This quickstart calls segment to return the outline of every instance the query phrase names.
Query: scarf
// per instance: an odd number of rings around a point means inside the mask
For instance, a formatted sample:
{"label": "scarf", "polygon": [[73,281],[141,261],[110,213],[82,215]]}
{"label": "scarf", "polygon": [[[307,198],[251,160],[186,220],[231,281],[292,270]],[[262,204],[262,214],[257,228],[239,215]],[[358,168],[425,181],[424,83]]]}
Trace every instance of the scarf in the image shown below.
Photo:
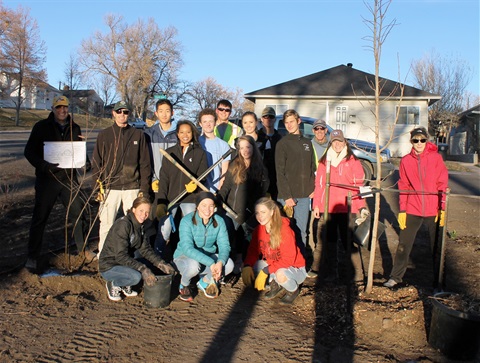
{"label": "scarf", "polygon": [[338,166],[342,160],[346,157],[347,153],[347,147],[345,144],[345,146],[340,153],[336,154],[338,153],[334,151],[333,148],[330,147],[327,152],[327,159],[329,158],[331,161],[331,166],[335,167],[339,167]]}

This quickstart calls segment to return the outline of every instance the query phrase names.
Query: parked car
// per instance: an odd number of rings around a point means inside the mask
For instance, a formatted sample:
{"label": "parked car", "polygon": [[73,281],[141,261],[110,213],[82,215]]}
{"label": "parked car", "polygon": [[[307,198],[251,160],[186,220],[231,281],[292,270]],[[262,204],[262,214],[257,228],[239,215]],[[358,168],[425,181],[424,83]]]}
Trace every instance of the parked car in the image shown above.
{"label": "parked car", "polygon": [[128,124],[138,129],[144,129],[147,127],[146,123],[143,119],[139,118],[135,118],[128,121]]}
{"label": "parked car", "polygon": [[[377,171],[376,146],[374,143],[356,139],[351,139],[347,138],[355,155],[360,161],[363,167],[365,174],[365,179],[370,180],[375,179]],[[381,153],[382,173],[382,180],[389,176],[395,169],[395,167],[390,160],[391,155],[390,150],[386,149]],[[312,140],[314,136],[313,129],[313,124],[316,119],[309,117],[300,116],[302,121],[300,127],[301,133]],[[277,115],[276,118],[275,127],[281,135],[287,134],[283,121],[283,115]],[[331,126],[327,125],[329,136],[333,129]]]}

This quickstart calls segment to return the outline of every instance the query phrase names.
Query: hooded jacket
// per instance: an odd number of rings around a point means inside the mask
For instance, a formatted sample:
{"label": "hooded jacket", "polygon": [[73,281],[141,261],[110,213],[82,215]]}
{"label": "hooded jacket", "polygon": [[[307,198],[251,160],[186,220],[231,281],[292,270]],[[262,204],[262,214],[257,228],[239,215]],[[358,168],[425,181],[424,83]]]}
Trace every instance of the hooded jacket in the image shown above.
{"label": "hooded jacket", "polygon": [[[162,160],[162,166],[160,170],[159,189],[158,195],[159,203],[166,204],[174,199],[185,189],[185,185],[192,181],[182,171],[169,160],[165,156]],[[191,174],[195,177],[199,177],[208,167],[206,153],[199,143],[191,143],[184,155],[181,147],[179,143],[165,150]],[[187,194],[180,202],[185,203],[194,203],[196,194],[201,188],[197,188],[195,192]]]}
{"label": "hooded jacket", "polygon": [[166,132],[163,132],[161,129],[160,123],[155,124],[145,130],[145,135],[147,140],[147,144],[149,148],[151,158],[152,174],[152,180],[158,180],[162,163],[163,156],[159,150],[160,149],[165,150],[177,144],[178,140],[176,133],[176,127],[177,121],[172,121],[170,129]]}
{"label": "hooded jacket", "polygon": [[[347,199],[349,190],[353,194],[358,193],[358,187],[363,185],[364,177],[364,171],[360,161],[352,156],[349,159],[343,158],[337,167],[331,166],[330,173],[330,182],[328,208],[328,213],[348,213]],[[326,194],[326,165],[323,163],[319,163],[316,176],[314,197],[313,202],[313,208],[318,207],[321,213],[324,213]],[[365,206],[365,200],[358,198],[352,198],[351,213],[357,213],[360,208]],[[333,184],[339,184],[355,186],[357,188],[349,188],[337,186]]]}
{"label": "hooded jacket", "polygon": [[272,250],[269,245],[270,239],[270,235],[267,233],[264,225],[259,225],[254,229],[245,260],[243,265],[253,266],[260,256],[267,262],[269,273],[274,273],[280,268],[285,268],[294,267],[298,268],[305,267],[305,260],[296,243],[295,234],[291,228],[289,219],[282,217],[281,235],[282,241],[278,249]]}
{"label": "hooded jacket", "polygon": [[438,195],[439,192],[445,192],[448,185],[448,171],[445,165],[436,145],[427,141],[424,151],[418,155],[413,148],[410,153],[401,159],[399,170],[400,178],[398,184],[399,190],[407,190],[416,191],[420,193],[404,193],[400,192],[399,199],[400,212],[404,211],[408,214],[424,217],[429,217],[437,215],[439,209],[444,211],[445,203],[445,194]]}

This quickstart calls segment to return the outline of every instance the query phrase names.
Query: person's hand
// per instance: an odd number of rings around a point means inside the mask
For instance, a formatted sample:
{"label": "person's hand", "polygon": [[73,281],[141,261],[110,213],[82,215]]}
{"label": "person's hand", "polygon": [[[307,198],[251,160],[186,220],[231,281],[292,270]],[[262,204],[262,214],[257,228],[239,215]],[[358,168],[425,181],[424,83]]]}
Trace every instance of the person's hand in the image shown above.
{"label": "person's hand", "polygon": [[268,273],[267,275],[262,269],[257,276],[255,280],[255,284],[254,287],[259,291],[261,291],[265,289],[266,281],[268,277]]}
{"label": "person's hand", "polygon": [[296,202],[294,198],[290,198],[285,200],[285,205],[289,207],[295,207],[297,203]]}
{"label": "person's hand", "polygon": [[176,273],[176,271],[174,267],[168,263],[167,263],[164,261],[160,262],[155,266],[165,273],[169,275],[175,275]]}
{"label": "person's hand", "polygon": [[167,215],[167,205],[165,204],[158,204],[156,208],[156,216],[159,220],[165,216]]}
{"label": "person's hand", "polygon": [[315,218],[319,219],[321,215],[321,213],[319,207],[315,207],[313,212],[314,216],[314,218]]}
{"label": "person's hand", "polygon": [[42,170],[46,173],[50,173],[54,174],[62,169],[57,166],[60,164],[56,163],[52,163],[46,162],[45,163],[42,168]]}
{"label": "person's hand", "polygon": [[219,281],[221,277],[222,273],[223,265],[221,261],[217,261],[216,263],[211,265],[210,267],[212,274],[212,275],[215,280],[215,281]]}
{"label": "person's hand", "polygon": [[406,228],[406,212],[399,212],[397,219],[399,224],[400,229],[402,230]]}
{"label": "person's hand", "polygon": [[157,279],[155,275],[153,274],[151,270],[146,267],[143,267],[140,272],[141,272],[144,283],[148,286],[152,286],[156,283]]}
{"label": "person's hand", "polygon": [[189,193],[193,193],[197,188],[197,184],[193,181],[192,181],[187,184],[185,184],[186,191]]}
{"label": "person's hand", "polygon": [[253,286],[255,279],[253,268],[250,266],[245,266],[242,270],[241,274],[243,282],[245,286]]}
{"label": "person's hand", "polygon": [[363,223],[370,215],[370,213],[367,208],[361,208],[358,214],[358,218],[355,221],[355,223],[357,226]]}
{"label": "person's hand", "polygon": [[95,199],[96,201],[101,203],[105,201],[105,190],[102,183],[98,178],[96,181],[96,182],[99,188],[99,190],[97,194]]}
{"label": "person's hand", "polygon": [[154,180],[151,185],[152,191],[156,193],[159,191],[159,180]]}
{"label": "person's hand", "polygon": [[436,216],[435,221],[436,223],[439,219],[439,227],[444,227],[445,223],[445,211],[443,210],[439,210],[438,214]]}

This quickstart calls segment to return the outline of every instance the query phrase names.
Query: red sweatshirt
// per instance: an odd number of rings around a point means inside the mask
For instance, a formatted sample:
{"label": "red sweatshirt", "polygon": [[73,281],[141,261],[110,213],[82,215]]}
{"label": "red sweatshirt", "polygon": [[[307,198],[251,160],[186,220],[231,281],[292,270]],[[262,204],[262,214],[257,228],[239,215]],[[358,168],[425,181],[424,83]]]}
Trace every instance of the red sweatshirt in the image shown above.
{"label": "red sweatshirt", "polygon": [[441,156],[437,151],[437,146],[431,142],[427,142],[425,150],[418,156],[412,147],[411,153],[401,159],[399,171],[400,175],[398,186],[399,190],[414,190],[412,191],[435,193],[428,195],[420,193],[418,194],[400,193],[399,200],[400,211],[404,211],[408,214],[425,217],[429,217],[437,215],[439,209],[444,210],[445,194],[440,197],[438,195],[439,191],[445,192],[448,185],[448,171]]}
{"label": "red sweatshirt", "polygon": [[[363,185],[364,177],[364,171],[360,161],[351,156],[348,160],[344,158],[337,167],[331,166],[330,175],[330,181],[328,213],[348,213],[347,200],[348,192],[351,191],[352,195],[359,193],[358,188],[350,188],[333,186],[332,184],[338,184],[349,185],[358,187]],[[326,186],[326,165],[323,163],[319,163],[316,176],[313,203],[313,208],[319,207],[321,213],[325,212],[324,211]],[[355,197],[352,201],[351,213],[357,213],[360,208],[365,207],[365,200]]]}
{"label": "red sweatshirt", "polygon": [[269,272],[274,273],[280,268],[297,267],[295,268],[305,267],[305,260],[298,246],[297,246],[294,233],[290,226],[290,221],[286,218],[282,218],[282,222],[281,233],[282,241],[278,249],[272,250],[269,245],[270,236],[266,231],[266,226],[258,225],[253,232],[246,258],[244,262],[245,265],[253,266],[261,254],[268,265]]}

